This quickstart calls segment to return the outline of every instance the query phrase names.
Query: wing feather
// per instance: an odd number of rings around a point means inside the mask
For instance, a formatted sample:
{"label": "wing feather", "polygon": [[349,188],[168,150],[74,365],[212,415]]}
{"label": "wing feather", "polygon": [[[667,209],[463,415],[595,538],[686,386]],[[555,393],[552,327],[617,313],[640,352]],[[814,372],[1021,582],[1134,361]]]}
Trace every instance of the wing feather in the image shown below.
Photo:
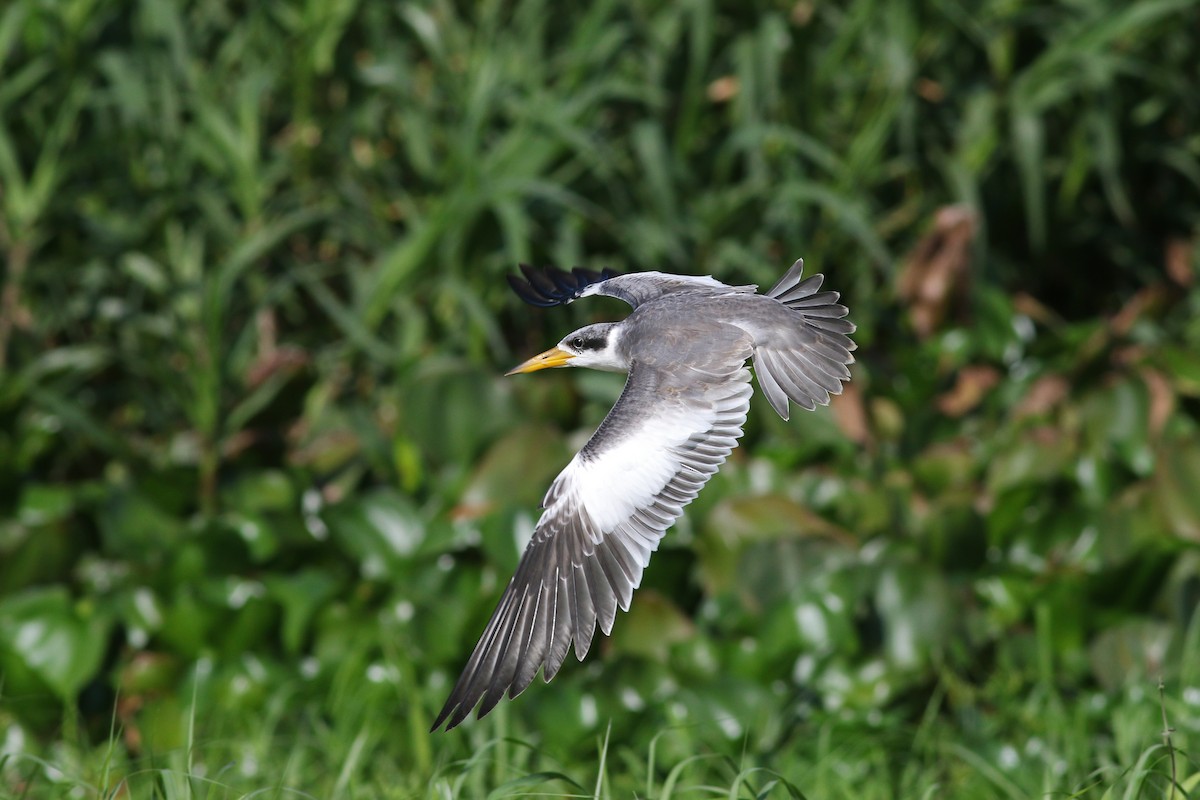
{"label": "wing feather", "polygon": [[569,272],[549,267],[540,270],[525,264],[518,264],[524,279],[511,275],[507,276],[510,285],[516,294],[527,303],[541,307],[549,307],[569,303],[581,296],[588,286],[614,278],[620,273],[607,269],[598,272],[577,267]]}
{"label": "wing feather", "polygon": [[593,593],[589,585],[586,567],[577,563],[572,568],[569,578],[571,596],[574,604],[573,611],[573,623],[574,627],[573,640],[576,657],[580,662],[586,657],[593,639],[598,620],[598,616],[592,597]]}
{"label": "wing feather", "polygon": [[[567,629],[574,629],[574,600],[571,594],[569,578],[560,567],[555,576],[552,602],[555,616],[551,624],[551,632],[561,626]],[[564,662],[571,646],[571,638],[551,637],[548,651],[545,658],[544,674],[547,680],[553,677]]]}
{"label": "wing feather", "polygon": [[478,705],[478,717],[488,713],[504,695],[515,697],[533,681],[539,670],[547,681],[557,673],[573,644],[578,660],[586,657],[597,628],[609,635],[618,609],[627,610],[652,554],[668,529],[737,445],[748,411],[751,388],[745,363],[751,354],[749,336],[735,330],[728,345],[694,371],[663,370],[635,362],[621,397],[608,416],[621,422],[604,425],[556,479],[546,495],[545,510],[516,571],[433,727],[458,725]]}
{"label": "wing feather", "polygon": [[525,264],[518,264],[524,279],[511,274],[506,277],[515,293],[527,303],[541,307],[563,305],[585,296],[598,295],[615,297],[629,303],[633,308],[666,294],[681,292],[720,294],[731,292],[753,292],[757,287],[752,285],[729,286],[709,276],[672,275],[660,272],[644,272],[624,274],[608,269],[599,272],[578,267],[570,271],[549,267],[538,269]]}

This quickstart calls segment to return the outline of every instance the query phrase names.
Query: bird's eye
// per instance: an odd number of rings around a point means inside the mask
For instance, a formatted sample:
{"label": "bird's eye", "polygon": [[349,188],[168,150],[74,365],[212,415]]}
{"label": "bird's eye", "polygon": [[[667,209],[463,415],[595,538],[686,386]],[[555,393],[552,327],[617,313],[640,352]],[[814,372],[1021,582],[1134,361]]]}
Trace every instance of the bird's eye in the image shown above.
{"label": "bird's eye", "polygon": [[584,346],[584,341],[582,337],[575,337],[571,343],[574,348],[578,350],[582,350]]}

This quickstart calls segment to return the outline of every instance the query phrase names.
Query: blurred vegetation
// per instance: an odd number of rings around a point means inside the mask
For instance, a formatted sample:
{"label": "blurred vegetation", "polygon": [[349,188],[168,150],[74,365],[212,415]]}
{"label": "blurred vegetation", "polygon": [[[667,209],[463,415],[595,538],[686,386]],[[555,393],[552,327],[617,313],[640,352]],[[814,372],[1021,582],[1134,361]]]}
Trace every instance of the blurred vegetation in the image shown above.
{"label": "blurred vegetation", "polygon": [[[801,791],[822,797],[1021,796],[1165,796],[1171,773],[1194,792],[1200,707],[1200,293],[1196,288],[1200,190],[1200,8],[1196,1],[900,2],[613,3],[485,2],[12,0],[0,9],[0,737],[0,788],[23,797],[126,788],[143,797],[239,796],[265,784],[331,796],[483,796],[493,786],[665,797],[694,781],[729,794]],[[862,345],[850,391],[831,408],[784,423],[758,406],[742,447],[664,542],[630,611],[591,658],[460,733],[430,737],[425,731],[513,569],[547,483],[616,399],[619,377],[558,373],[503,380],[504,369],[582,322],[626,313],[602,301],[543,312],[520,305],[502,279],[518,261],[683,272],[768,285],[798,256],[845,296]]]}

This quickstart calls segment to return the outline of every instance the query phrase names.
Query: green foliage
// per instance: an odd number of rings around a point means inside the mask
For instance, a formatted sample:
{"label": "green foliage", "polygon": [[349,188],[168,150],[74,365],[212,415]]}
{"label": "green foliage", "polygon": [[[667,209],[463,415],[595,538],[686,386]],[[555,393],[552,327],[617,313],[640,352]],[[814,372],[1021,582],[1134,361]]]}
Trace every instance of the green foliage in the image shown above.
{"label": "green foliage", "polygon": [[[14,0],[0,7],[0,725],[0,787],[19,796],[397,796],[478,797],[563,792],[586,796],[921,797],[1162,797],[1197,791],[1200,669],[1200,405],[1200,294],[1194,289],[1200,196],[1200,9],[1194,1],[914,3],[593,3],[578,9],[537,0],[469,4],[275,0],[253,4]],[[430,737],[426,729],[518,558],[545,486],[615,399],[621,383],[606,375],[498,376],[575,324],[625,312],[601,301],[542,313],[517,304],[502,280],[518,261],[690,272],[767,285],[799,255],[847,298],[861,345],[851,393],[828,410],[783,421],[754,410],[745,443],[661,546],[632,610],[588,660],[455,734]]]}

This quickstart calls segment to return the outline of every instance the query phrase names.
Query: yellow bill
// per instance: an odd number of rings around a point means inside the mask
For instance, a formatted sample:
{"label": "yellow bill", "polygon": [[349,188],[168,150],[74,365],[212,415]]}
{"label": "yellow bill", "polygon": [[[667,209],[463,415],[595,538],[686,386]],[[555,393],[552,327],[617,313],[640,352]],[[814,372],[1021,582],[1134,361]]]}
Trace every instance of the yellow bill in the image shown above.
{"label": "yellow bill", "polygon": [[562,367],[576,355],[556,347],[550,349],[531,358],[507,372],[506,376],[522,373],[526,373],[554,367]]}

